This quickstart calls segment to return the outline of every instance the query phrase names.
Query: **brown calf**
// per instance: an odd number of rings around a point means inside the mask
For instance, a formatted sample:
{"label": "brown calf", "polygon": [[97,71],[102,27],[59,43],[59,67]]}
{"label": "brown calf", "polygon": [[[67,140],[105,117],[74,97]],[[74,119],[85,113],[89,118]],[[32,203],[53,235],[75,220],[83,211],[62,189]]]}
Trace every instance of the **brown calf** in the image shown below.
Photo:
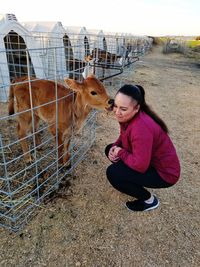
{"label": "brown calf", "polygon": [[[20,140],[25,160],[28,163],[32,161],[31,156],[26,139],[27,133],[33,131],[32,126],[34,120],[34,128],[36,145],[40,145],[40,138],[37,132],[40,119],[48,123],[50,132],[55,136],[57,132],[59,162],[66,163],[70,157],[68,151],[72,130],[77,130],[81,127],[82,123],[86,118],[92,108],[104,110],[112,110],[113,101],[107,94],[103,85],[95,76],[91,75],[81,82],[78,82],[72,79],[66,79],[65,82],[66,86],[61,84],[57,84],[53,81],[45,80],[40,80],[33,78],[29,81],[25,78],[21,78],[22,83],[14,83],[10,85],[9,104],[9,113],[11,116],[14,112],[14,96],[16,99],[16,104],[18,115],[18,136]],[[19,82],[19,77],[16,82]],[[32,105],[31,102],[31,97],[32,99]]]}
{"label": "brown calf", "polygon": [[91,54],[84,59],[87,61],[89,61],[93,59],[97,59],[99,63],[112,64],[117,61],[117,59],[121,58],[122,57],[115,54],[109,52],[105,50],[103,50],[99,48],[95,48],[93,49]]}

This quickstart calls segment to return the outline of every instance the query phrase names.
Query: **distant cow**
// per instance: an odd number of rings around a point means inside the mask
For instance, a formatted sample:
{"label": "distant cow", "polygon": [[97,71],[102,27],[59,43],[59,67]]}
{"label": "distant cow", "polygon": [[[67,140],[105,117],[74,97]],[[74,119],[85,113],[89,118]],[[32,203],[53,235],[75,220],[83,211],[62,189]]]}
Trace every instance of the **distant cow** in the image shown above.
{"label": "distant cow", "polygon": [[[93,70],[92,70],[94,74],[97,74],[100,79],[106,79],[112,76],[110,69],[112,69],[116,63],[119,65],[120,65],[120,61],[122,57],[117,55],[118,54],[111,53],[105,50],[103,50],[99,48],[94,48],[91,53],[91,54],[86,57],[85,56],[85,61],[89,62],[92,67],[93,65]],[[99,70],[101,71],[99,75],[98,69]],[[107,70],[106,75],[105,74],[106,69]],[[108,77],[105,77],[106,76]]]}
{"label": "distant cow", "polygon": [[69,78],[72,78],[76,80],[81,81],[83,79],[82,72],[84,72],[85,66],[86,68],[87,63],[88,62],[77,59],[73,58],[66,62],[67,69],[69,72]]}
{"label": "distant cow", "polygon": [[[40,138],[37,132],[40,119],[48,123],[49,129],[53,136],[55,136],[57,132],[59,162],[66,163],[70,157],[68,150],[72,129],[76,131],[81,127],[82,123],[86,118],[92,108],[104,110],[112,110],[113,101],[107,94],[103,84],[93,75],[89,75],[83,82],[78,82],[72,79],[65,79],[66,86],[61,84],[57,84],[53,81],[45,80],[40,80],[33,78],[29,81],[25,78],[21,78],[22,83],[19,83],[20,78],[16,79],[18,83],[12,83],[10,87],[9,98],[9,115],[14,114],[14,96],[16,99],[16,104],[18,115],[18,136],[20,140],[26,163],[28,163],[32,161],[28,146],[26,139],[28,132],[33,131],[32,126],[32,113],[34,117],[34,128],[36,145],[40,145]],[[32,104],[33,109],[31,110],[30,92],[31,92]],[[56,103],[56,95],[57,97],[57,106]],[[63,147],[64,149],[64,155],[63,152]]]}
{"label": "distant cow", "polygon": [[103,50],[99,48],[95,48],[91,51],[93,52],[88,56],[86,57],[86,61],[89,61],[93,59],[97,59],[97,60],[99,63],[112,64],[118,60],[118,59],[122,57],[120,56],[119,56],[113,53],[111,53],[105,50]]}

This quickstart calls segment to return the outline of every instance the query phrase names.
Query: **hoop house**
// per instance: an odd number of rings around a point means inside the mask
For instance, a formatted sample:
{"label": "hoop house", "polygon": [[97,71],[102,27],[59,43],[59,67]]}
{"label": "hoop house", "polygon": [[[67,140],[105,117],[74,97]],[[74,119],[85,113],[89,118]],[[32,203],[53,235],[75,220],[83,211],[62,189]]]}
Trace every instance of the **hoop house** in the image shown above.
{"label": "hoop house", "polygon": [[40,48],[43,65],[45,72],[47,78],[52,79],[55,75],[62,79],[67,74],[66,61],[71,50],[70,48],[71,44],[64,28],[61,22],[24,22],[23,24],[25,28],[29,30],[37,40],[38,44],[38,48]]}
{"label": "hoop house", "polygon": [[42,62],[41,61],[36,50],[35,41],[33,37],[28,30],[25,29],[16,19],[15,15],[11,14],[0,15],[0,79],[0,101],[7,102],[8,93],[8,89],[10,82],[13,78],[20,77],[26,75],[41,77],[43,76]]}
{"label": "hoop house", "polygon": [[70,39],[73,49],[74,58],[80,60],[84,60],[86,56],[88,56],[90,53],[90,38],[88,32],[85,27],[66,27],[66,32]]}
{"label": "hoop house", "polygon": [[107,50],[107,44],[106,37],[103,31],[102,30],[88,29],[89,37],[90,35],[91,46],[91,50],[95,48],[98,48],[103,50]]}

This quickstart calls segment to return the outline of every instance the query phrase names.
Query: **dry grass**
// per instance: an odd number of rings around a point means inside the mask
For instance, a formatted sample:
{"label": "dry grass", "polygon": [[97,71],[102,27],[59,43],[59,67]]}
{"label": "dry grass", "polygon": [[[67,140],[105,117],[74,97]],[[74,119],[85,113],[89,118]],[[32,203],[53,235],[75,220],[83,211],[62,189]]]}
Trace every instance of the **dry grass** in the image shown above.
{"label": "dry grass", "polygon": [[[0,266],[52,266],[121,267],[159,267],[163,266],[176,267],[198,267],[200,262],[200,232],[199,228],[200,214],[200,182],[199,178],[200,168],[200,153],[199,144],[200,124],[199,120],[200,114],[200,92],[199,87],[200,81],[199,70],[191,60],[176,54],[163,55],[160,48],[157,48],[138,63],[135,72],[123,77],[123,83],[127,82],[141,84],[146,89],[147,101],[162,117],[168,125],[171,131],[171,136],[175,144],[181,160],[182,171],[180,183],[169,189],[154,190],[161,202],[160,207],[154,211],[143,213],[131,213],[124,207],[124,203],[129,197],[115,191],[106,180],[105,170],[109,163],[104,154],[104,146],[115,139],[118,135],[118,126],[113,117],[100,113],[98,119],[97,141],[85,159],[75,171],[71,186],[65,189],[66,198],[57,198],[46,204],[41,206],[40,211],[21,233],[16,234],[10,233],[4,229],[0,229]],[[113,88],[111,94],[115,94]]]}

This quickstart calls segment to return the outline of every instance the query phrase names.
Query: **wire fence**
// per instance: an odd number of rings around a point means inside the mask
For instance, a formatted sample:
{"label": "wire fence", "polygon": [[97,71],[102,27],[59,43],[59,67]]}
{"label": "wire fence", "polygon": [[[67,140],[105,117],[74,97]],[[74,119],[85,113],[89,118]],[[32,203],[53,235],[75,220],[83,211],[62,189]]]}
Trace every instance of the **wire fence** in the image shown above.
{"label": "wire fence", "polygon": [[[69,150],[70,159],[61,165],[60,160],[65,154],[60,156],[59,151],[66,143],[59,143],[59,111],[62,101],[70,99],[71,103],[75,103],[77,93],[71,92],[60,97],[58,88],[65,87],[64,79],[72,79],[80,83],[87,78],[89,73],[93,73],[100,80],[106,82],[114,79],[125,71],[133,71],[134,63],[151,48],[151,40],[145,39],[129,38],[109,36],[102,40],[102,46],[99,46],[99,39],[91,35],[87,37],[78,38],[75,34],[69,37],[65,33],[61,38],[55,35],[50,37],[41,33],[35,33],[31,36],[20,36],[14,31],[2,37],[4,48],[0,50],[0,226],[5,227],[13,231],[18,231],[29,221],[37,207],[43,202],[44,198],[48,196],[59,187],[60,182],[64,179],[70,179],[70,175],[79,162],[83,159],[95,140],[96,128],[96,110],[92,109],[81,124],[79,131],[73,131],[74,126],[73,105],[69,107],[71,129]],[[8,116],[9,91],[13,84],[20,89],[27,85],[29,105],[20,110],[19,103],[15,101],[15,113]],[[35,106],[32,92],[35,81],[44,81],[54,84],[55,97],[49,99],[37,106]],[[48,105],[52,108],[55,120],[49,121],[40,115],[41,121],[37,126],[36,115]],[[24,114],[29,114],[29,128],[24,136],[19,136],[19,120],[25,118]],[[28,48],[27,44],[30,37],[38,48]],[[25,95],[21,95],[21,103],[28,103]],[[27,165],[26,157],[31,155],[31,160]],[[51,128],[55,129],[54,134],[49,133]],[[23,149],[25,142],[28,149]],[[40,135],[40,142],[37,141]]]}

